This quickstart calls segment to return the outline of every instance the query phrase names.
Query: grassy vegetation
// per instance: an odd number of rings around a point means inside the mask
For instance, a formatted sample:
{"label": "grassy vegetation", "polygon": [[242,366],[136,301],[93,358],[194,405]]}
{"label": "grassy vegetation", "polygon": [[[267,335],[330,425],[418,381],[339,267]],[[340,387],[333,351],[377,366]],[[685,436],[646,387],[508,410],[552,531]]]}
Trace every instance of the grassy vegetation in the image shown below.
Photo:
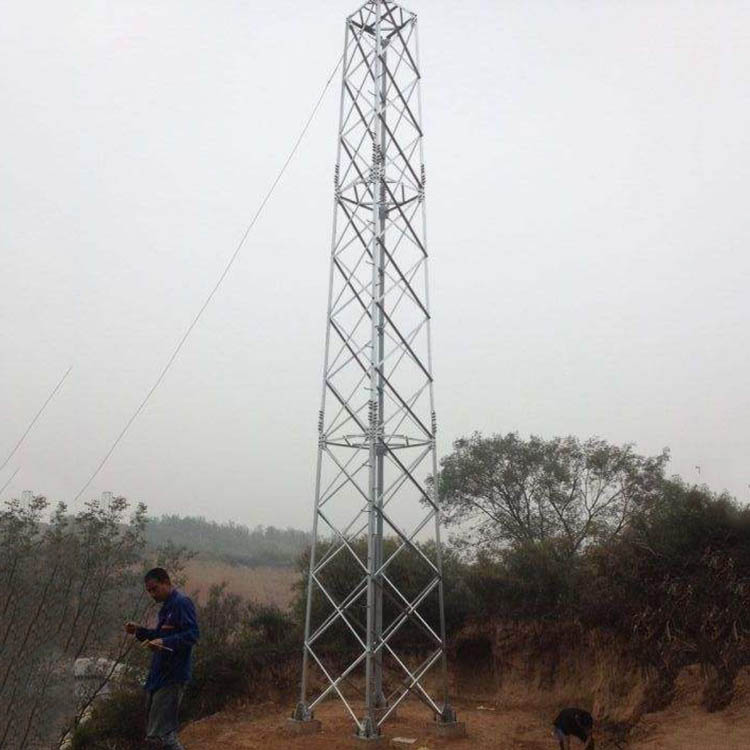
{"label": "grassy vegetation", "polygon": [[233,565],[217,560],[206,559],[201,555],[185,563],[184,576],[185,580],[184,589],[199,602],[204,603],[212,587],[224,583],[228,592],[238,595],[247,601],[273,605],[285,610],[290,607],[294,594],[293,587],[297,580],[297,571],[292,567],[269,566],[251,567]]}

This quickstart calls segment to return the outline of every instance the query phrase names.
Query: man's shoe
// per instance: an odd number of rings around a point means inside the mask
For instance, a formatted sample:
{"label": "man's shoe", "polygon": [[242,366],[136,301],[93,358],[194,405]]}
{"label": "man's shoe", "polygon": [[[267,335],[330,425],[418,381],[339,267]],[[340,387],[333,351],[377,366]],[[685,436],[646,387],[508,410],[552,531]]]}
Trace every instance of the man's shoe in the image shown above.
{"label": "man's shoe", "polygon": [[166,750],[184,750],[183,746],[180,742],[177,733],[173,731],[166,735],[161,738],[162,742],[162,747]]}

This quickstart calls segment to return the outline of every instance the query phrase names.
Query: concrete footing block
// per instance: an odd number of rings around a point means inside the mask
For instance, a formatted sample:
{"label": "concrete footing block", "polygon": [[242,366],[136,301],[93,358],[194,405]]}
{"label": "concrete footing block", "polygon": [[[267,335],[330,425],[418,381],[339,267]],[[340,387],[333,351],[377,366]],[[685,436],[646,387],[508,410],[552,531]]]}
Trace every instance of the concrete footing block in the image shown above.
{"label": "concrete footing block", "polygon": [[434,736],[449,739],[456,739],[463,738],[467,735],[465,722],[447,722],[435,721],[427,724],[428,732]]}
{"label": "concrete footing block", "polygon": [[321,721],[316,719],[298,720],[291,718],[287,718],[284,727],[288,733],[298,735],[305,735],[314,734],[321,731],[322,726]]}

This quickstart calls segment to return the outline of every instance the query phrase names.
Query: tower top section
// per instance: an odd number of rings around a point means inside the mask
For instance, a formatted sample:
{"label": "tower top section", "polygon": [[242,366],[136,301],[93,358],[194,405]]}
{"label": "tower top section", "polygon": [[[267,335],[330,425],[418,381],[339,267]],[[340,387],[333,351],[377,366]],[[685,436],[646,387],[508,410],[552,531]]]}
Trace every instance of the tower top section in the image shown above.
{"label": "tower top section", "polygon": [[375,35],[378,18],[378,5],[380,10],[380,22],[381,34],[385,43],[394,36],[402,32],[411,24],[417,21],[417,15],[397,3],[384,0],[369,0],[347,18],[348,22],[368,34]]}

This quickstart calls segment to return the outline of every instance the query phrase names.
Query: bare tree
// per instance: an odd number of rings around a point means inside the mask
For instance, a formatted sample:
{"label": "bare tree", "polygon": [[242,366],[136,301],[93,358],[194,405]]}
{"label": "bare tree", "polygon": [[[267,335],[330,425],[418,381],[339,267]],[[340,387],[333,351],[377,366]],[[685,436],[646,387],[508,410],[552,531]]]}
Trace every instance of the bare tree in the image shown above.
{"label": "bare tree", "polygon": [[[130,516],[128,503],[122,496],[93,501],[73,517],[61,503],[50,514],[49,502],[42,496],[26,501],[10,500],[0,512],[0,702],[0,749],[48,747],[104,686],[126,654],[129,645],[120,631],[123,617],[139,618],[147,606],[141,587],[146,518],[146,506],[138,505]],[[82,655],[92,655],[112,665],[91,685],[91,696],[76,696],[72,686],[72,664]]]}

